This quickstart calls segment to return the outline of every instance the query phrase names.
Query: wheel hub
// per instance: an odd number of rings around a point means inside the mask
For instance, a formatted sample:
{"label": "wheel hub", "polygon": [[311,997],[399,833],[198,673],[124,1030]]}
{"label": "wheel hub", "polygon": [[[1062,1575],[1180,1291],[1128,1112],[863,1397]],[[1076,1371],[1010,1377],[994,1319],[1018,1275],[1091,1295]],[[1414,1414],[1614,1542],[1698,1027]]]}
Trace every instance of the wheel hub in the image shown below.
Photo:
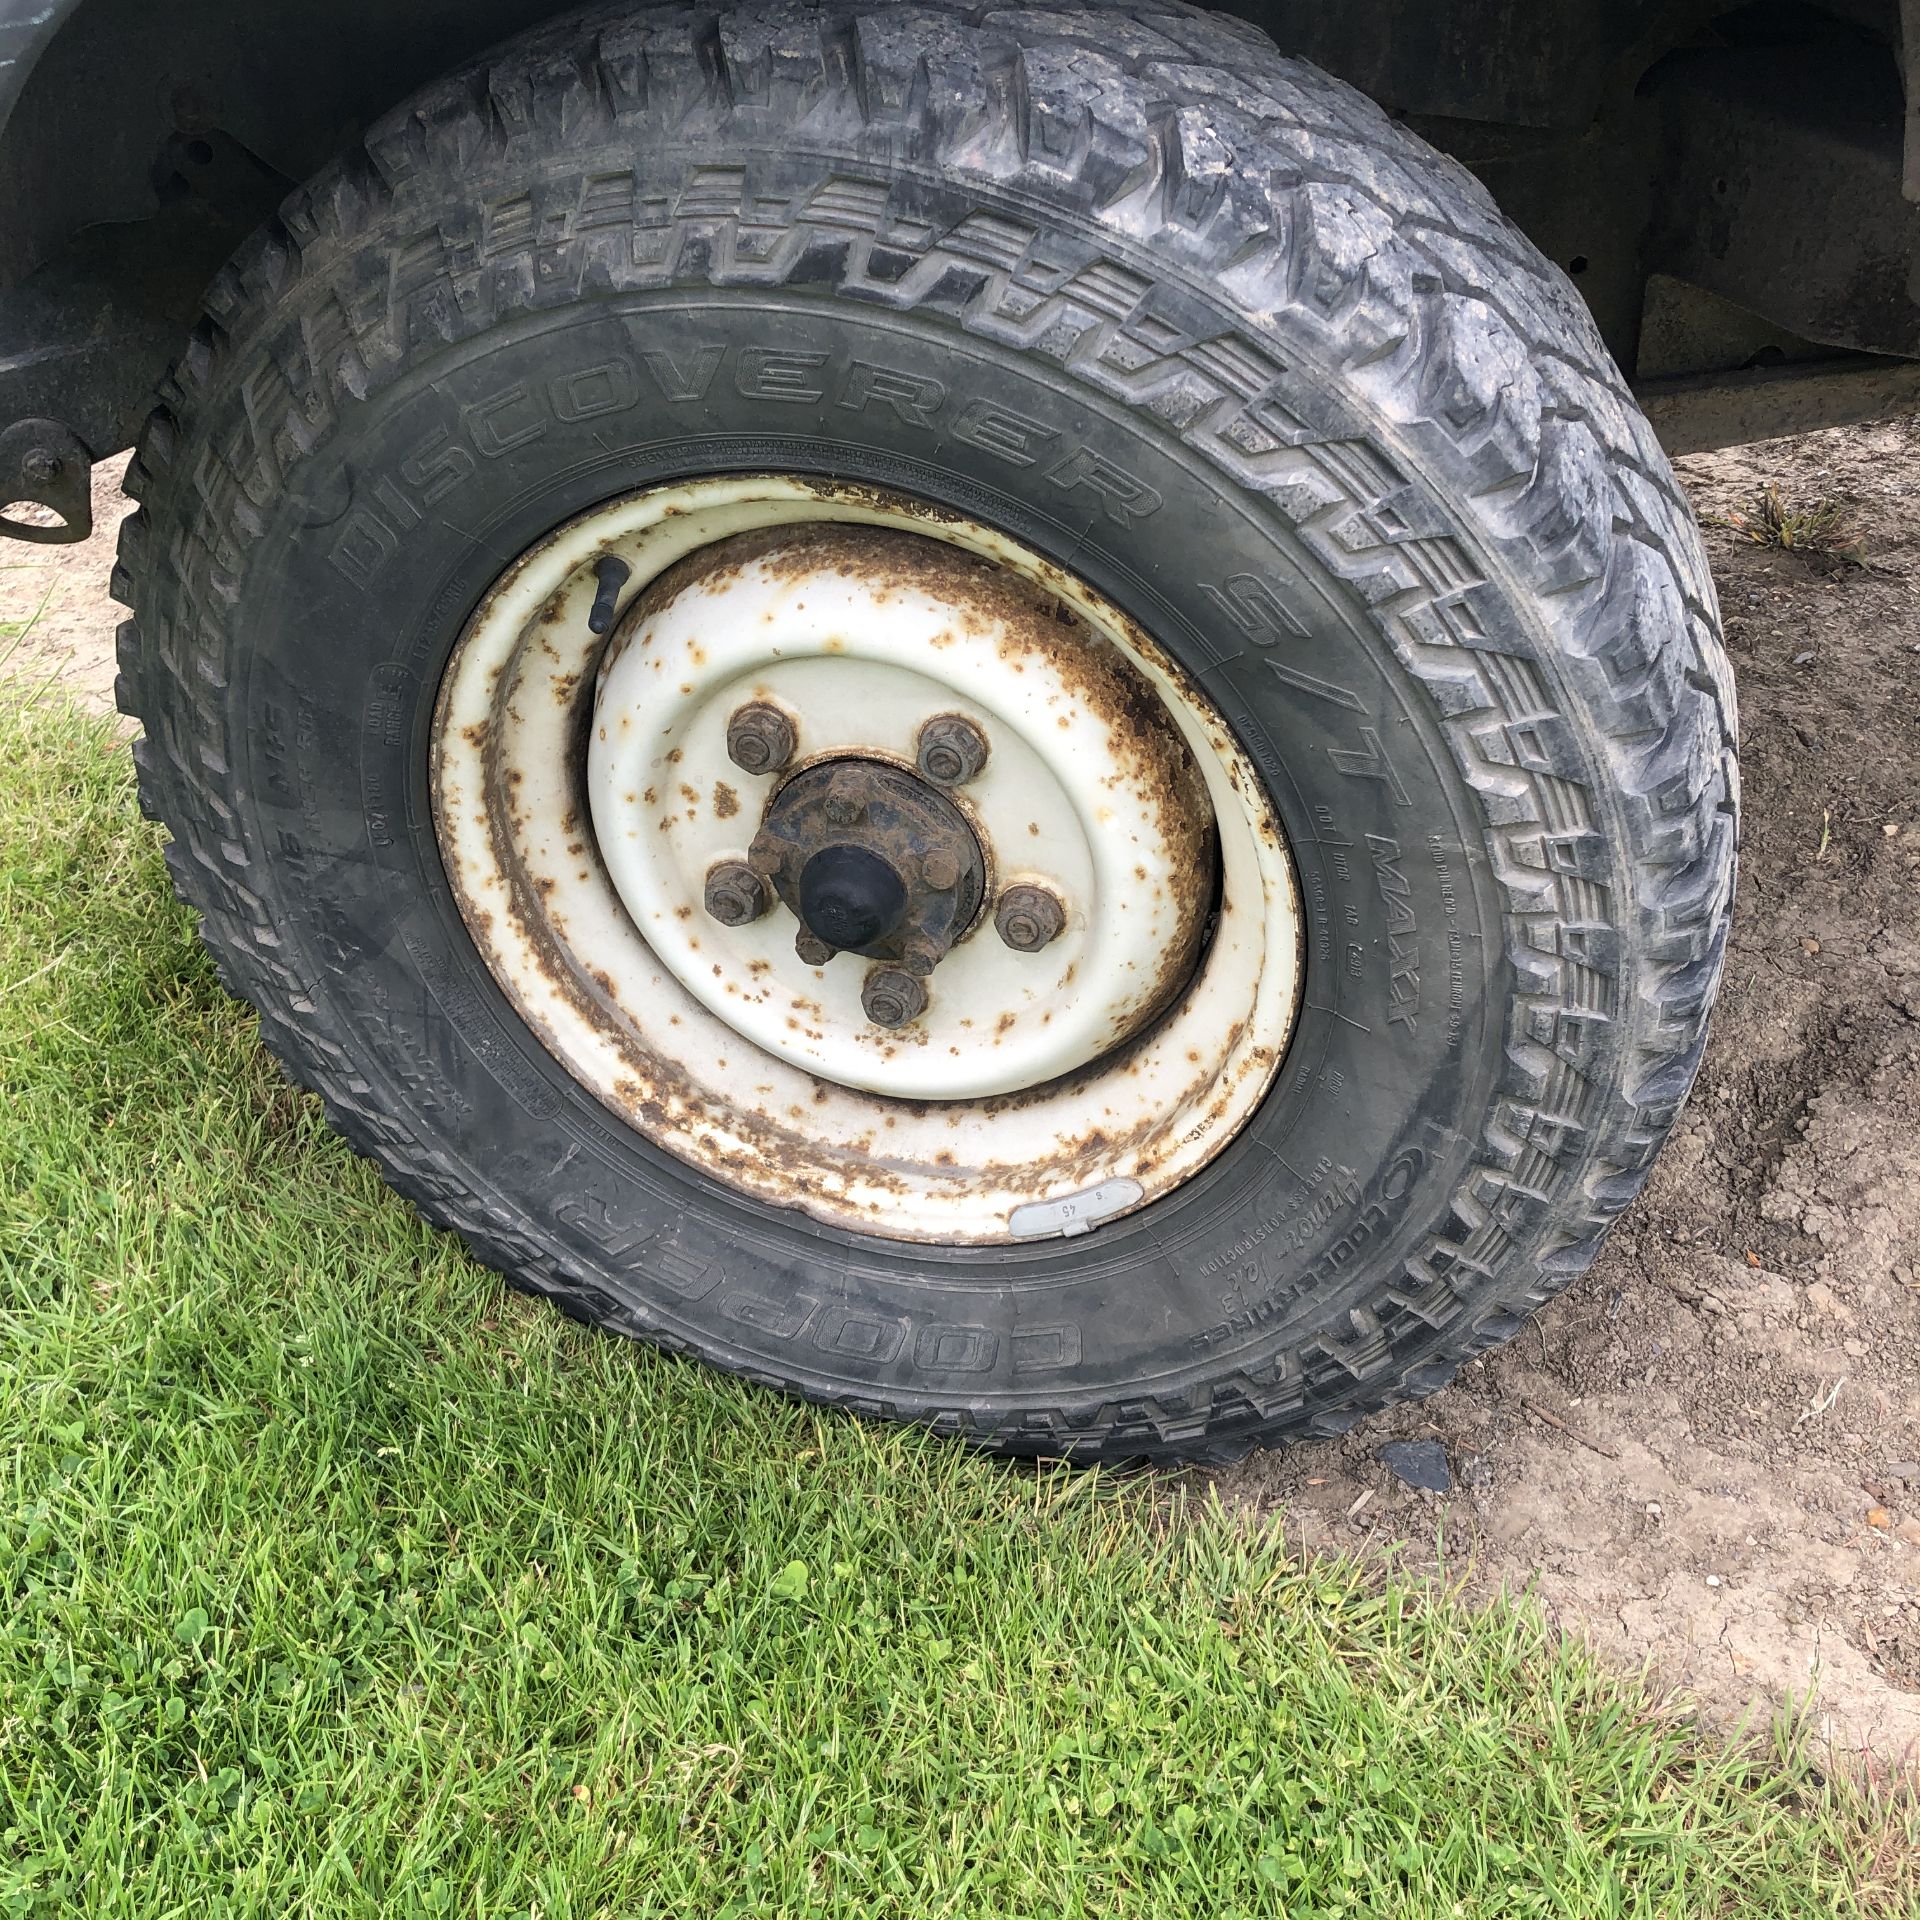
{"label": "wheel hub", "polygon": [[802,957],[819,966],[843,951],[890,963],[920,977],[929,975],[976,918],[984,895],[987,866],[968,820],[950,799],[914,775],[875,759],[850,758],[809,767],[775,791],[747,859],[801,925]]}

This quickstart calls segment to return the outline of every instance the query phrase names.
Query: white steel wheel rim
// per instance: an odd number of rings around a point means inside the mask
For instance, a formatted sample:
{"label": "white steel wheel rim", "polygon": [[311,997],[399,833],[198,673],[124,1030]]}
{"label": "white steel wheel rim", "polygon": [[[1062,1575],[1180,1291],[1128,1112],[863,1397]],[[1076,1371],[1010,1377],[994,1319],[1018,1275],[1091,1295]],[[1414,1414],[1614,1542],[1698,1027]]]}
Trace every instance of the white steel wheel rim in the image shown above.
{"label": "white steel wheel rim", "polygon": [[[698,1001],[760,1048],[830,1082],[906,1100],[962,1100],[1017,1093],[1094,1062],[1131,1034],[1185,974],[1198,921],[1211,901],[1211,857],[1186,809],[1205,805],[1190,757],[1176,771],[1128,737],[1114,708],[1127,697],[1099,635],[1089,628],[1061,646],[1057,602],[996,567],[922,535],[830,528],[822,542],[798,528],[716,544],[707,571],[688,561],[655,588],[679,587],[650,617],[644,601],[620,624],[599,671],[587,782],[597,845],[616,892],[655,954]],[[898,1031],[873,1025],[859,1004],[864,968],[853,954],[816,967],[796,961],[794,918],[775,909],[743,927],[720,926],[703,909],[703,879],[716,864],[742,858],[766,803],[794,771],[744,772],[726,754],[728,716],[748,703],[793,715],[800,766],[869,758],[911,769],[922,723],[957,716],[975,724],[992,749],[980,773],[948,791],[990,853],[988,898],[1009,886],[1040,885],[1066,906],[1064,928],[1037,953],[1017,952],[978,926],[939,962],[925,1013]]]}
{"label": "white steel wheel rim", "polygon": [[[1287,1048],[1301,980],[1300,915],[1292,862],[1256,771],[1211,704],[1145,632],[1085,583],[992,529],[870,489],[772,474],[708,479],[629,495],[588,512],[535,545],[489,591],[458,643],[441,685],[431,750],[434,814],[447,875],[479,953],[530,1029],[580,1083],[645,1137],[739,1193],[857,1232],[959,1246],[1074,1234],[1170,1192],[1211,1160],[1258,1108]],[[749,776],[725,757],[726,714],[753,696],[795,711],[800,741],[787,772],[853,752],[910,764],[914,726],[931,711],[977,717],[995,747],[979,780],[954,790],[989,855],[988,907],[931,975],[928,1015],[899,1031],[876,1030],[861,1011],[858,955],[810,968],[792,950],[796,921],[780,906],[745,927],[724,927],[702,911],[695,886],[712,859],[738,854],[778,778]],[[1138,844],[1154,800],[1127,772],[1116,716],[1086,696],[1086,660],[1112,658],[1161,704],[1210,809],[1220,881],[1204,951],[1172,996],[1151,968],[1185,878],[1157,845]],[[887,529],[959,551],[915,580],[841,579],[793,560],[855,528]],[[1069,909],[1062,935],[1039,953],[1011,953],[992,928],[993,892],[1023,878],[1058,887]],[[1043,662],[1043,640],[993,629],[995,612],[1042,594],[1058,605],[1061,641]],[[599,562],[627,567],[612,634],[590,631]]]}

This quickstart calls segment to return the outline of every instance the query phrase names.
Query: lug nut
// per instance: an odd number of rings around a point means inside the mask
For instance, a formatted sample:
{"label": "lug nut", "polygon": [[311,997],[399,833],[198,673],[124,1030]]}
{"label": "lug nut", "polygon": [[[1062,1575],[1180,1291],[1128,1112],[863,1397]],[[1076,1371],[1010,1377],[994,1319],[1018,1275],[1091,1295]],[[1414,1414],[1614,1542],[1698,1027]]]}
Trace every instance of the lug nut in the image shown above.
{"label": "lug nut", "polygon": [[729,719],[726,740],[728,756],[742,771],[756,775],[777,772],[791,759],[797,743],[793,723],[781,709],[761,701],[739,707]]}
{"label": "lug nut", "polygon": [[923,777],[941,786],[961,785],[975,778],[986,764],[990,747],[983,733],[972,722],[959,715],[939,715],[926,722],[919,733],[916,764]]}
{"label": "lug nut", "polygon": [[862,1005],[870,1021],[884,1028],[897,1029],[915,1020],[927,1008],[929,997],[925,984],[913,974],[896,967],[878,967],[868,974],[862,988]]}
{"label": "lug nut", "polygon": [[836,955],[836,949],[810,932],[802,930],[796,938],[795,945],[796,954],[804,964],[814,967],[824,966]]}
{"label": "lug nut", "polygon": [[1002,892],[996,911],[995,924],[999,936],[1009,948],[1022,952],[1037,952],[1057,937],[1064,928],[1065,912],[1060,900],[1048,889],[1034,885],[1015,885]]}
{"label": "lug nut", "polygon": [[946,891],[957,884],[960,870],[958,858],[946,848],[936,848],[925,856],[921,869],[922,877],[926,885],[937,890]]}
{"label": "lug nut", "polygon": [[767,885],[752,868],[739,861],[722,861],[709,870],[705,883],[704,904],[710,916],[726,926],[745,925],[759,918],[771,904]]}

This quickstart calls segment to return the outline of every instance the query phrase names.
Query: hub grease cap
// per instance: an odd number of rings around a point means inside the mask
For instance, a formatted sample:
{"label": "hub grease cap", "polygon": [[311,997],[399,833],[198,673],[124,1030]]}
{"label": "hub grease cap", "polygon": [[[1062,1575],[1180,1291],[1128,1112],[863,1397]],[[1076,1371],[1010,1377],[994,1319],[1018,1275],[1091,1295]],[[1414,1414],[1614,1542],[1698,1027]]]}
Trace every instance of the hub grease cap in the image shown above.
{"label": "hub grease cap", "polygon": [[827,946],[866,952],[896,930],[908,909],[908,893],[899,872],[879,854],[862,845],[837,843],[812,853],[801,870],[794,907],[804,926]]}

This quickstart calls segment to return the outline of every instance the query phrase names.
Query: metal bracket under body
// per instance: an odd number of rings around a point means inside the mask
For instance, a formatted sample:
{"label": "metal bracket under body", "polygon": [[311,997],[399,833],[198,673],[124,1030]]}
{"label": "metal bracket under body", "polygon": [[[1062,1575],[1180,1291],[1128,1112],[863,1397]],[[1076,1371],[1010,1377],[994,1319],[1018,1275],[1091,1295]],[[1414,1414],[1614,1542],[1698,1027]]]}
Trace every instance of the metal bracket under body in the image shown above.
{"label": "metal bracket under body", "polygon": [[[0,535],[38,544],[64,544],[85,540],[93,530],[91,495],[91,457],[74,432],[56,421],[28,418],[0,432]],[[4,510],[22,503],[39,505],[60,516],[58,525],[40,525],[21,520]]]}

